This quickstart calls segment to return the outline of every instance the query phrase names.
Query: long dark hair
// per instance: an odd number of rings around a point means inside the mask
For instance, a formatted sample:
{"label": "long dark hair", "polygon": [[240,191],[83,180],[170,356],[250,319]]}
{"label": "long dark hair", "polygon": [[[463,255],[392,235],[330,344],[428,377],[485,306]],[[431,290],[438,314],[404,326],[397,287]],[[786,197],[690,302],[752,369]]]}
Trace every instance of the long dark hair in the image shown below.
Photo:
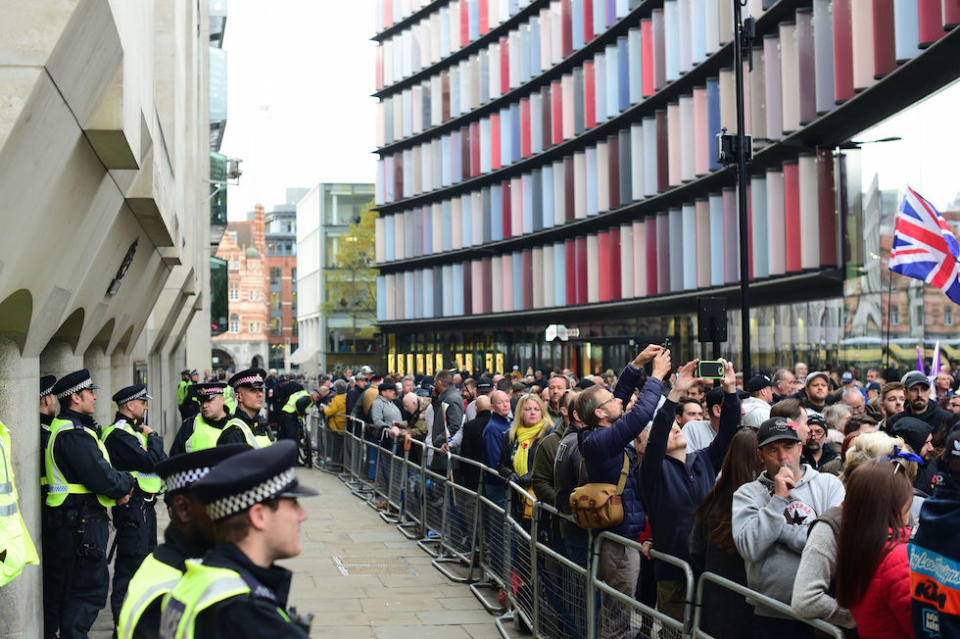
{"label": "long dark hair", "polygon": [[837,556],[836,585],[837,602],[843,607],[850,608],[862,599],[883,557],[906,538],[902,511],[913,495],[912,486],[899,463],[883,458],[867,461],[856,468],[845,483],[846,495],[843,504]]}
{"label": "long dark hair", "polygon": [[755,429],[743,427],[733,437],[722,465],[721,475],[712,489],[694,513],[695,525],[706,527],[709,541],[728,553],[737,553],[732,534],[732,503],[733,495],[740,486],[756,479],[761,467],[757,452],[757,438]]}

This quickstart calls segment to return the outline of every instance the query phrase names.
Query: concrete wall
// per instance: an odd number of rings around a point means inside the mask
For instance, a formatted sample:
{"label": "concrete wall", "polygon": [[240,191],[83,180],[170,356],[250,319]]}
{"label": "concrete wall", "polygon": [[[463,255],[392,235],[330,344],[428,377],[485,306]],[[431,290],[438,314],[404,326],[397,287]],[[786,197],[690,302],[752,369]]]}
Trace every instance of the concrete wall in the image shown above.
{"label": "concrete wall", "polygon": [[[39,548],[39,461],[38,376],[43,373],[61,374],[87,366],[100,386],[96,418],[106,423],[115,411],[108,399],[116,388],[133,382],[134,362],[146,362],[152,403],[149,421],[170,439],[176,426],[175,389],[181,367],[209,367],[208,240],[209,225],[208,186],[199,178],[208,174],[208,42],[207,3],[178,0],[131,2],[124,0],[0,0],[0,189],[0,344],[0,418],[12,431],[21,510]],[[21,577],[0,592],[0,634],[4,637],[40,637],[40,569],[29,566]],[[118,275],[123,276],[115,293],[107,290]]]}

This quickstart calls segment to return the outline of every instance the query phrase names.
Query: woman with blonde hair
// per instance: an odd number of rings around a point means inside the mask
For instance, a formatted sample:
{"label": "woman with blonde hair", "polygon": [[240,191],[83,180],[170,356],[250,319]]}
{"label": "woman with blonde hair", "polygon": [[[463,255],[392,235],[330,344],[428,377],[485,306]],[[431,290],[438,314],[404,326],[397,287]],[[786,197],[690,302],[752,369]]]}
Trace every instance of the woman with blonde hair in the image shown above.
{"label": "woman with blonde hair", "polygon": [[[792,609],[798,616],[821,619],[847,629],[855,628],[856,623],[849,610],[839,604],[832,593],[837,566],[838,548],[843,510],[841,506],[826,510],[810,527],[797,572],[791,602]],[[919,458],[900,437],[892,437],[883,431],[859,434],[855,437],[846,452],[843,472],[841,478],[845,483],[857,468],[876,459],[887,459],[901,467],[903,473],[910,481],[916,476]]]}
{"label": "woman with blonde hair", "polygon": [[539,443],[553,429],[553,422],[547,411],[546,406],[538,394],[528,393],[519,399],[515,412],[515,416],[510,428],[504,436],[498,468],[499,474],[508,481],[512,481],[533,494],[531,487],[533,464]]}

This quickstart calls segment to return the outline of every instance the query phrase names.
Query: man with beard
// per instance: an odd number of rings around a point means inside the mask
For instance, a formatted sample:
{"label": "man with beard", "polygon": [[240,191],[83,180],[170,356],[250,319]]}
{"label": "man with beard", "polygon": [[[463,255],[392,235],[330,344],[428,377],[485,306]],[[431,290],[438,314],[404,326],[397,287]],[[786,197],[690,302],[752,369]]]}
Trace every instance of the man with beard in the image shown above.
{"label": "man with beard", "polygon": [[827,430],[826,422],[820,416],[811,416],[807,418],[808,436],[803,451],[802,461],[808,464],[816,470],[820,471],[824,464],[836,458],[837,454],[828,446],[825,445]]}
{"label": "man with beard", "polygon": [[826,372],[820,371],[815,371],[806,376],[804,391],[801,391],[799,399],[805,408],[811,408],[818,412],[822,413],[827,403],[829,392],[829,378]]}
{"label": "man with beard", "polygon": [[882,387],[880,397],[880,407],[882,419],[878,424],[878,430],[886,430],[886,424],[890,419],[904,411],[905,407],[906,398],[904,385],[898,381],[896,382],[889,382]]}
{"label": "man with beard", "polygon": [[549,397],[548,412],[555,425],[561,423],[563,416],[560,407],[560,400],[567,391],[569,387],[569,382],[565,376],[554,374],[549,380],[548,385]]}
{"label": "man with beard", "polygon": [[900,416],[887,421],[887,430],[893,429],[897,421],[906,416],[914,417],[926,423],[931,434],[935,433],[943,424],[952,421],[953,415],[948,411],[938,406],[931,398],[931,391],[928,378],[922,373],[918,371],[910,371],[900,381],[904,385],[906,402],[904,411]]}

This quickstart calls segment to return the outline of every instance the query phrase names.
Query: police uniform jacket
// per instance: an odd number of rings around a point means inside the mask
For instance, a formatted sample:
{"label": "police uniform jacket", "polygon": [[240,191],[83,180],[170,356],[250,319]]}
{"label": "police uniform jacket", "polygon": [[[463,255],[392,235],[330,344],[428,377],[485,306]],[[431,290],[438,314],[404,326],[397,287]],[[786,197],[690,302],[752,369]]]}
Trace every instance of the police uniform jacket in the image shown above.
{"label": "police uniform jacket", "polygon": [[[111,463],[116,469],[126,471],[135,471],[145,473],[154,473],[156,464],[166,459],[168,455],[164,452],[162,438],[155,432],[146,437],[146,449],[142,448],[137,438],[118,428],[114,428],[106,438],[104,444],[110,456]],[[139,429],[139,422],[128,417],[118,412],[114,419],[114,423],[121,420],[125,421],[135,430]]]}
{"label": "police uniform jacket", "polygon": [[114,499],[118,499],[130,493],[135,484],[134,478],[128,473],[117,470],[105,459],[93,437],[83,429],[86,427],[99,433],[99,427],[91,416],[64,409],[57,418],[74,423],[74,429],[64,427],[55,440],[52,452],[53,458],[66,480],[71,483],[81,484],[91,491],[89,494],[68,494],[60,509],[72,509],[92,512],[105,510],[98,502],[96,495],[101,495]]}
{"label": "police uniform jacket", "polygon": [[217,545],[204,556],[203,565],[229,569],[237,572],[252,587],[249,595],[233,597],[220,602],[201,612],[197,617],[194,636],[206,639],[261,639],[266,636],[275,639],[301,639],[309,636],[303,629],[287,621],[280,614],[277,607],[286,609],[292,576],[292,572],[275,564],[265,569],[251,562],[248,557],[233,544],[222,543]]}
{"label": "police uniform jacket", "polygon": [[236,410],[232,416],[240,419],[246,423],[250,428],[252,433],[256,436],[270,435],[266,420],[258,413],[251,418],[238,404]]}
{"label": "police uniform jacket", "polygon": [[[152,553],[155,559],[181,572],[185,572],[185,560],[202,556],[207,549],[191,541],[172,525],[166,528],[164,535],[164,542],[156,547]],[[133,634],[133,639],[157,639],[159,635],[162,597],[158,597],[141,615]]]}
{"label": "police uniform jacket", "polygon": [[[217,442],[218,446],[226,444],[247,444],[246,437],[239,427],[233,426],[226,429],[222,429],[233,416],[228,413],[223,419],[217,421],[207,422],[210,426],[223,430]],[[191,416],[183,421],[176,435],[170,450],[170,456],[186,453],[186,444],[193,433],[194,429],[194,420],[196,416]]]}

